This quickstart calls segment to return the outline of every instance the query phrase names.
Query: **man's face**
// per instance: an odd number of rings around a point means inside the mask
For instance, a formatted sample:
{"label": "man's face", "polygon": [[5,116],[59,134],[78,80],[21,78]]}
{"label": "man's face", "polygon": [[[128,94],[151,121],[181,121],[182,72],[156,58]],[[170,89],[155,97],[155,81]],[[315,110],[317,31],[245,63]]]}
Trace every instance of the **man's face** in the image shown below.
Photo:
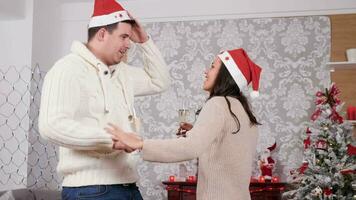
{"label": "man's face", "polygon": [[110,34],[107,30],[104,37],[103,49],[104,57],[104,61],[108,66],[116,64],[120,62],[126,54],[127,52],[130,47],[130,37],[132,33],[132,28],[131,24],[122,22],[124,23],[118,23],[118,24],[115,30],[111,33]]}

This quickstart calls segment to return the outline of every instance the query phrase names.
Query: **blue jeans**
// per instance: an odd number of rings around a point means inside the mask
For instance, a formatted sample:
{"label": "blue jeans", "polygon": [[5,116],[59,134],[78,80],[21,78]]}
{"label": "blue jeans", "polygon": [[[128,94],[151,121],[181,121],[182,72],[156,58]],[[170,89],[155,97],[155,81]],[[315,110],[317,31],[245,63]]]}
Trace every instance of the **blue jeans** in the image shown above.
{"label": "blue jeans", "polygon": [[130,184],[126,184],[104,185],[95,185],[91,186],[73,187],[63,187],[62,194],[62,200],[143,200],[139,190],[135,183]]}

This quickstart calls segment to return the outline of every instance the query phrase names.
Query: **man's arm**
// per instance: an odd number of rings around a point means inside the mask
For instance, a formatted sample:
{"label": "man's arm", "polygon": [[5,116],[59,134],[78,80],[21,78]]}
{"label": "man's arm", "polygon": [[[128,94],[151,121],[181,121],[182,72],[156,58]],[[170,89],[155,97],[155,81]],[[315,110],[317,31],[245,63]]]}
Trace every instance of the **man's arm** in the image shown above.
{"label": "man's arm", "polygon": [[132,67],[131,66],[127,67],[127,74],[133,86],[133,91],[135,96],[148,95],[158,93],[163,91],[167,89],[170,85],[171,79],[168,70],[168,68],[160,52],[156,46],[150,38],[148,41],[142,44],[139,44],[143,52],[144,68]]}
{"label": "man's arm", "polygon": [[169,87],[171,81],[170,78],[167,65],[166,64],[161,53],[153,42],[148,36],[141,24],[135,19],[130,15],[135,21],[132,28],[132,34],[130,38],[133,42],[138,44],[141,48],[143,52],[144,69],[135,67],[128,67],[128,75],[132,81],[134,94],[135,96],[144,95],[154,94],[163,91]]}
{"label": "man's arm", "polygon": [[40,111],[39,118],[39,131],[42,137],[54,143],[68,148],[86,150],[94,150],[99,149],[108,150],[112,149],[113,142],[110,135],[109,135],[101,128],[94,125],[93,126],[85,125],[75,120],[74,117],[80,105],[80,76],[68,67],[61,66],[54,69],[47,73],[44,81],[42,90]]}

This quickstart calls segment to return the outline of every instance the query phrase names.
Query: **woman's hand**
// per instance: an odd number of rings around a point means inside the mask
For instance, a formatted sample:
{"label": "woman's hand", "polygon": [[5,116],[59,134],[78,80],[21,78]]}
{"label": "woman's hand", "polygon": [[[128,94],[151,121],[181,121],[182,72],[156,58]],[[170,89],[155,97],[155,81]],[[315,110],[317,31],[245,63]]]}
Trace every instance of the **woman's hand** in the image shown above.
{"label": "woman's hand", "polygon": [[186,137],[186,133],[193,128],[193,125],[189,123],[183,122],[179,124],[181,125],[180,126],[178,130],[177,135],[180,136]]}
{"label": "woman's hand", "polygon": [[[113,124],[109,123],[109,127],[105,128],[105,129],[108,133],[112,135],[112,138],[114,142],[114,148],[117,149],[123,149],[130,151],[131,148],[131,150],[142,149],[143,143],[143,142],[142,138],[135,134],[131,133],[127,133],[125,132],[120,128]],[[126,146],[126,147],[123,146],[127,145]],[[121,143],[116,143],[119,142]]]}
{"label": "woman's hand", "polygon": [[122,150],[126,152],[126,153],[130,153],[136,150],[134,149],[133,149],[128,146],[117,140],[113,139],[113,143],[114,141],[112,148],[115,150]]}

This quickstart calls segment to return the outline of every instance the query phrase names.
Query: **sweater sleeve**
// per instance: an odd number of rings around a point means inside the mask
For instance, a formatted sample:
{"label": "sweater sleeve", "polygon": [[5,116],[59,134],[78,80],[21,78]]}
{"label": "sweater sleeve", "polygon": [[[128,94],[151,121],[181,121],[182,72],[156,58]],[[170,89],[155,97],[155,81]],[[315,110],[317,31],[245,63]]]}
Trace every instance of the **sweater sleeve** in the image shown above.
{"label": "sweater sleeve", "polygon": [[171,80],[168,70],[168,68],[160,52],[156,46],[150,38],[148,41],[142,44],[139,44],[143,52],[144,68],[134,67],[128,67],[128,71],[133,87],[134,95],[137,96],[154,94],[163,91],[169,87]]}
{"label": "sweater sleeve", "polygon": [[59,66],[54,66],[47,74],[44,81],[42,90],[40,111],[39,118],[39,131],[42,137],[58,145],[73,149],[88,150],[111,150],[113,143],[109,134],[106,133],[102,127],[86,126],[78,121],[75,120],[75,115],[80,104],[80,93],[81,89],[80,85],[80,75],[67,67]]}
{"label": "sweater sleeve", "polygon": [[153,139],[144,141],[142,152],[143,154],[143,159],[148,161],[163,162],[177,162],[194,159],[198,157],[213,143],[215,139],[219,138],[223,133],[225,118],[226,113],[221,104],[221,99],[217,98],[212,98],[205,104],[193,128],[187,134],[187,138],[165,139],[159,139],[155,140]]}

